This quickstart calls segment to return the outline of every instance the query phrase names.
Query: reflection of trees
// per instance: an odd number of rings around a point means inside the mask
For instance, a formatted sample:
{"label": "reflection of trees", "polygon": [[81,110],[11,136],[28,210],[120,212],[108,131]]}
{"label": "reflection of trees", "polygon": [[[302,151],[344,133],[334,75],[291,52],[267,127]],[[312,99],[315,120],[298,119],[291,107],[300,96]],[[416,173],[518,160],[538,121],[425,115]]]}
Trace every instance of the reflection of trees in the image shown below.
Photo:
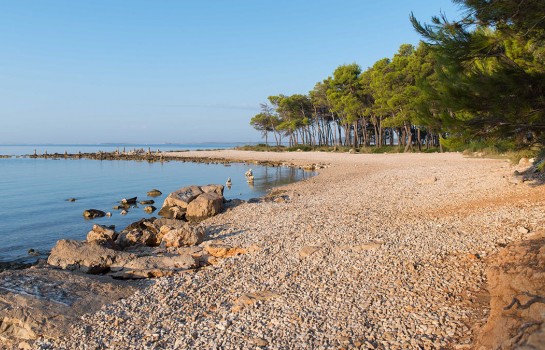
{"label": "reflection of trees", "polygon": [[254,178],[255,176],[253,190],[259,192],[264,192],[274,187],[285,185],[297,181],[308,178],[315,175],[315,173],[310,171],[303,171],[305,170],[289,167],[270,167],[266,166],[254,171]]}

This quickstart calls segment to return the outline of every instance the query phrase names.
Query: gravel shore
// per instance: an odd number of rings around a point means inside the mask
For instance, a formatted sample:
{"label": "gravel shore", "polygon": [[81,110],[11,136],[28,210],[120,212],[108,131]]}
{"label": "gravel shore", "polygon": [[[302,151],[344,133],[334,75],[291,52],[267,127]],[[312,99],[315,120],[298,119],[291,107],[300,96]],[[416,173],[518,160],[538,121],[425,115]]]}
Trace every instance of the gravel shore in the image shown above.
{"label": "gravel shore", "polygon": [[387,154],[379,155],[324,153],[317,152],[267,153],[226,150],[177,153],[181,157],[217,157],[232,160],[270,160],[302,166],[313,164],[328,165],[315,177],[280,188],[289,199],[276,202],[244,203],[204,222],[208,229],[207,239],[248,250],[246,254],[218,260],[214,265],[172,277],[157,279],[154,285],[82,319],[67,338],[55,343],[43,342],[40,348],[99,349],[327,349],[332,348],[407,349],[470,348],[477,328],[486,321],[488,304],[484,282],[488,257],[510,242],[525,237],[521,226],[532,232],[545,225],[544,188],[527,183],[513,184],[508,181],[515,168],[504,160],[467,158],[459,154]]}

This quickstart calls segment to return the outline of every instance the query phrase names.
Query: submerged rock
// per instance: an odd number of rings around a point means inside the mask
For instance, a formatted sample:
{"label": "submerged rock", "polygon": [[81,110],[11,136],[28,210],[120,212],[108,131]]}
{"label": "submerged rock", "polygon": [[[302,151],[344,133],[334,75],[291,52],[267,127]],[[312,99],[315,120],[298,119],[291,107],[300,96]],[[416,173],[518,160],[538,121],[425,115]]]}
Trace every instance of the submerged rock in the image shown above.
{"label": "submerged rock", "polygon": [[154,206],[149,205],[151,206],[146,206],[144,209],[145,212],[149,213],[153,213],[157,208]]}
{"label": "submerged rock", "polygon": [[136,204],[137,200],[137,197],[134,197],[130,198],[124,198],[121,200],[121,204],[123,205],[130,204],[128,205]]}
{"label": "submerged rock", "polygon": [[88,219],[93,219],[99,217],[103,217],[107,214],[106,213],[100,210],[94,209],[88,209],[83,212],[83,216]]}
{"label": "submerged rock", "polygon": [[147,196],[154,197],[156,197],[162,195],[162,192],[156,189],[153,189],[147,192]]}

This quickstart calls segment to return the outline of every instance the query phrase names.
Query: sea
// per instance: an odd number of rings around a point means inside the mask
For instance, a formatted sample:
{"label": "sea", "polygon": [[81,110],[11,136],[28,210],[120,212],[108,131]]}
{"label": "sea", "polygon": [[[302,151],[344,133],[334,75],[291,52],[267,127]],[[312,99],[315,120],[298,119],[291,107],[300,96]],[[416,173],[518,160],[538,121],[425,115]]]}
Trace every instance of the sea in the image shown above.
{"label": "sea", "polygon": [[[159,209],[169,193],[188,185],[224,184],[229,177],[232,181],[232,188],[225,188],[225,199],[248,199],[265,195],[274,187],[294,182],[313,176],[313,172],[287,167],[273,167],[249,165],[243,163],[221,164],[211,164],[171,161],[166,162],[124,161],[76,159],[35,159],[21,156],[36,153],[41,154],[89,152],[139,149],[169,151],[201,150],[233,148],[239,144],[227,143],[201,144],[126,145],[122,144],[80,145],[0,145],[0,155],[11,155],[11,158],[0,158],[0,262],[30,262],[47,255],[58,239],[84,240],[94,224],[113,225],[119,230],[142,218],[157,216],[157,211],[148,215],[144,210],[145,204],[129,210],[127,215],[121,215],[119,210],[112,209],[124,198],[138,197],[138,201],[152,199],[156,202],[152,204]],[[82,215],[86,209],[97,209],[107,212],[111,212],[112,216],[87,220]],[[244,175],[250,167],[254,175],[254,184],[248,184]],[[159,189],[163,194],[155,198],[148,197],[146,193],[153,189]],[[38,256],[28,254],[30,249],[38,252]],[[74,203],[66,200],[75,197]]]}

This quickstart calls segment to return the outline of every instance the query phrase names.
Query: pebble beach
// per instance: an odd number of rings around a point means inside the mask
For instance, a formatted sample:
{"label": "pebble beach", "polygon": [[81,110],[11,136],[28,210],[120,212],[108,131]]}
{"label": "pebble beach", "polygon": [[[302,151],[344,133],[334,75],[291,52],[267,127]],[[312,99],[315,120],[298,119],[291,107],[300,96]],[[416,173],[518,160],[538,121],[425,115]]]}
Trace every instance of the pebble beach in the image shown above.
{"label": "pebble beach", "polygon": [[488,305],[485,270],[490,257],[511,242],[545,225],[545,190],[531,182],[515,184],[508,181],[516,168],[506,160],[472,158],[456,153],[428,154],[348,154],[317,152],[278,153],[222,150],[172,153],[168,156],[215,158],[237,161],[269,161],[304,167],[315,166],[319,175],[276,189],[282,200],[239,204],[201,223],[207,230],[205,245],[212,242],[242,249],[243,254],[222,258],[203,268],[157,279],[150,286],[83,318],[64,339],[36,343],[43,349],[365,349],[470,349],[479,329],[487,321]]}

